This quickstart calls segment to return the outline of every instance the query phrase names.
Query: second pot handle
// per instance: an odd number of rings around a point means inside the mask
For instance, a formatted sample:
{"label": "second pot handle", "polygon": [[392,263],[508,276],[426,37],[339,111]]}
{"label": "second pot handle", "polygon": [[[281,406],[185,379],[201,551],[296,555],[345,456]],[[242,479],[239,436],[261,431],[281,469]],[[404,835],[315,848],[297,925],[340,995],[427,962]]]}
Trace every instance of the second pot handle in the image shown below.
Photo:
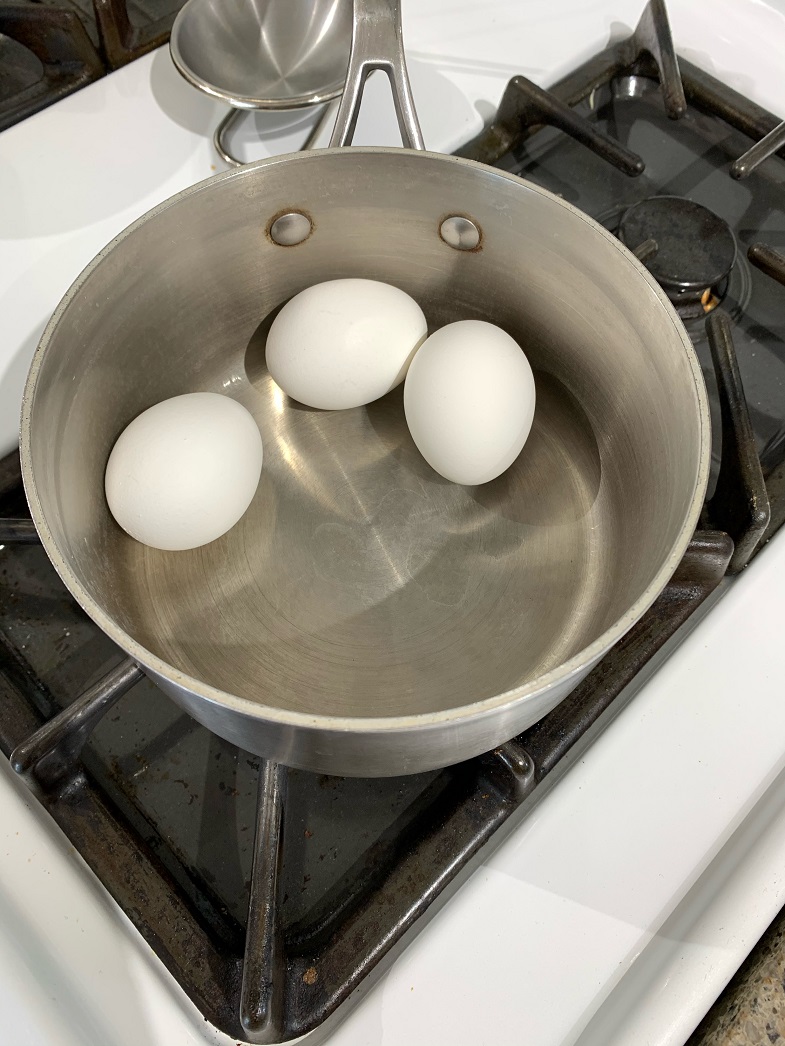
{"label": "second pot handle", "polygon": [[350,145],[354,134],[366,79],[373,70],[384,70],[389,79],[402,140],[405,147],[420,150],[425,148],[419,123],[415,109],[405,59],[401,23],[400,0],[353,0],[354,6],[353,36],[346,81],[329,147]]}

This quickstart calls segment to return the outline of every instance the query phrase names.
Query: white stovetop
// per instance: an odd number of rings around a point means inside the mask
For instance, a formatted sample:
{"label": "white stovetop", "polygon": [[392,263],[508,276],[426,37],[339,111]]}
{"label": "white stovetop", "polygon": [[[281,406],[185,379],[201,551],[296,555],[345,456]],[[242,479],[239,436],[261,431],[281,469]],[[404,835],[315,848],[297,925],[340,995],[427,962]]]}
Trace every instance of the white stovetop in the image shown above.
{"label": "white stovetop", "polygon": [[[781,634],[785,603],[785,539],[781,535],[753,564],[528,819],[444,909],[330,1039],[331,1046],[387,1046],[524,1042],[539,1046],[679,1046],[785,899],[785,648]],[[220,168],[209,139],[222,108],[181,81],[162,49],[0,135],[0,454],[14,445],[21,388],[32,352],[50,312],[77,273],[114,234],[156,202]],[[31,1046],[172,1046],[232,1042],[207,1026],[41,809],[4,766],[0,774],[0,1004],[6,1041]],[[448,150],[478,131],[514,72],[546,85],[636,23],[643,0],[501,0],[473,5],[451,0],[404,0],[404,23],[414,89],[428,147]],[[670,0],[672,28],[681,53],[767,107],[785,116],[785,0],[715,0],[710,11],[698,0]],[[236,142],[249,158],[296,148],[308,127],[252,116]],[[357,142],[396,144],[394,122],[379,84],[372,84]]]}

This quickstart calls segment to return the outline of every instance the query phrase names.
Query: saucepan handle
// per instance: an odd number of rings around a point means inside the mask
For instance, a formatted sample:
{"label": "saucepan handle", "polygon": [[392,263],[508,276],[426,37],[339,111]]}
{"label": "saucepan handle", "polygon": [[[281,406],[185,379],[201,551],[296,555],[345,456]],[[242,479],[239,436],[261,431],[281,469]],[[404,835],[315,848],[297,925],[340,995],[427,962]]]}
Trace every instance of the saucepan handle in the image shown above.
{"label": "saucepan handle", "polygon": [[330,143],[331,147],[351,145],[359,113],[365,81],[372,71],[379,69],[384,71],[389,79],[403,145],[409,148],[420,150],[425,148],[413,100],[404,53],[401,21],[400,0],[354,0],[354,20],[352,44],[346,81]]}

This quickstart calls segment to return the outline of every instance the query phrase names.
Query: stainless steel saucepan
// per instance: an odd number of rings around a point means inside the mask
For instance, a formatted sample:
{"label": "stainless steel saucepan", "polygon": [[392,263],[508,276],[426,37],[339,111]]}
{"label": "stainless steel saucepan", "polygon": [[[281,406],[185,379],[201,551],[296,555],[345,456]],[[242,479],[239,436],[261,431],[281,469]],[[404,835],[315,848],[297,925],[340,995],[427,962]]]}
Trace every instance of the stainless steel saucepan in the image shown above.
{"label": "stainless steel saucepan", "polygon": [[[333,146],[350,140],[367,72],[380,67],[389,73],[406,149],[338,148],[267,159],[188,189],[136,221],[91,263],[58,306],[35,355],[24,396],[21,447],[26,493],[44,546],[69,589],[87,612],[171,698],[207,727],[249,751],[309,770],[354,775],[397,775],[452,763],[494,747],[539,719],[560,701],[651,604],[673,572],[695,528],[707,481],[709,421],[702,376],[688,337],[667,299],[637,260],[597,223],[543,189],[475,162],[424,152],[404,65],[397,0],[356,0],[354,44]],[[532,436],[512,469],[488,485],[468,489],[441,480],[420,457],[406,429],[400,389],[365,408],[339,412],[312,411],[287,399],[265,370],[265,332],[280,303],[315,282],[352,275],[387,281],[408,291],[424,308],[431,330],[459,318],[482,318],[502,326],[523,346],[535,370],[538,399]],[[113,522],[105,502],[102,477],[117,434],[141,411],[167,396],[209,389],[234,396],[253,412],[263,435],[266,461],[257,495],[245,518],[223,538],[195,551],[167,553],[137,544]]]}

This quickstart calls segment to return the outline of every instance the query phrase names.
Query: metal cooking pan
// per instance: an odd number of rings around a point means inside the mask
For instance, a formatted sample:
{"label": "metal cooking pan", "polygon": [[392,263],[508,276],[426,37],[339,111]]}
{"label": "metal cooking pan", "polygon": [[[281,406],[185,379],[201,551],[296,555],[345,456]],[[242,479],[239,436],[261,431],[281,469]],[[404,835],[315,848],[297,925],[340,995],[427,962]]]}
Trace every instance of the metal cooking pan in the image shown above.
{"label": "metal cooking pan", "polygon": [[[356,26],[348,79],[332,145],[350,141],[365,76],[374,67],[389,72],[406,149],[339,148],[267,159],[190,188],[144,216],[104,250],[77,280],[56,311],[35,355],[24,396],[21,447],[26,492],[43,545],[72,593],[90,615],[170,697],[210,729],[252,752],[310,770],[353,775],[394,775],[450,764],[497,746],[551,710],[649,607],[677,565],[696,524],[707,481],[709,420],[703,379],[690,342],[667,298],[635,258],[594,221],[542,189],[477,163],[424,152],[404,65],[397,0],[355,0]],[[513,468],[492,483],[472,489],[445,482],[419,457],[406,428],[399,389],[366,408],[340,412],[312,411],[286,399],[264,369],[265,332],[279,305],[313,282],[351,275],[389,281],[416,297],[433,329],[458,318],[484,318],[500,325],[521,343],[535,369],[538,399],[532,436]],[[220,540],[192,552],[165,553],[134,542],[111,519],[103,494],[104,465],[116,437],[135,415],[165,397],[193,390],[216,390],[237,398],[254,413],[264,438],[265,465],[257,496],[242,522]]]}

